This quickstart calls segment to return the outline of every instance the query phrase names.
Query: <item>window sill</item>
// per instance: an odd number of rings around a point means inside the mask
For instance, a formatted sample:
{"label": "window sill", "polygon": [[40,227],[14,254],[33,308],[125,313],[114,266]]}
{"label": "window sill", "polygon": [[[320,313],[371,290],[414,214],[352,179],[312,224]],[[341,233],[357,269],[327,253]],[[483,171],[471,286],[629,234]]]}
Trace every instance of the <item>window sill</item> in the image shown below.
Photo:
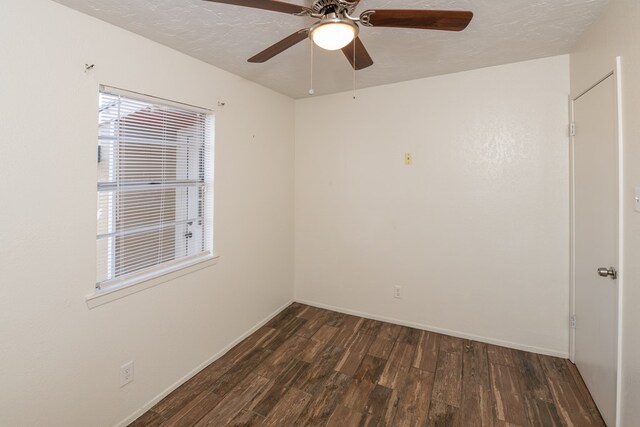
{"label": "window sill", "polygon": [[91,309],[158,285],[177,278],[214,265],[219,261],[220,256],[216,254],[198,259],[178,269],[174,269],[167,272],[157,272],[152,277],[146,278],[138,279],[132,284],[125,283],[113,288],[102,290],[98,290],[86,297],[87,307]]}

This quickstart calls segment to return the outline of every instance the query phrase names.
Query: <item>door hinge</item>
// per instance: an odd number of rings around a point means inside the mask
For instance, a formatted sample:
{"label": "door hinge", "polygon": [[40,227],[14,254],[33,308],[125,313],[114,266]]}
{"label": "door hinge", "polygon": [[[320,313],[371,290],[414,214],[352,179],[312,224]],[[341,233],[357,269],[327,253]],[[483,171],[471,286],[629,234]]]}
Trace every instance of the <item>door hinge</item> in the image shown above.
{"label": "door hinge", "polygon": [[576,316],[574,315],[573,314],[570,318],[570,325],[572,329],[576,329]]}
{"label": "door hinge", "polygon": [[571,123],[569,127],[569,133],[572,137],[576,136],[576,127],[575,123]]}

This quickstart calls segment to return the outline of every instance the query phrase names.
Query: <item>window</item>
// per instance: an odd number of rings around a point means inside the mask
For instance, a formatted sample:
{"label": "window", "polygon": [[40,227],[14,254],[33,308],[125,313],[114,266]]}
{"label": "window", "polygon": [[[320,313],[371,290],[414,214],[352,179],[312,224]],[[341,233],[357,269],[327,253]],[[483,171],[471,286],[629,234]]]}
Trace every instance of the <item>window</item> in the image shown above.
{"label": "window", "polygon": [[212,116],[205,110],[103,86],[100,90],[99,105],[99,130],[97,152],[97,289],[104,289],[127,285],[189,265],[211,256],[213,235],[212,224],[213,193],[212,178]]}

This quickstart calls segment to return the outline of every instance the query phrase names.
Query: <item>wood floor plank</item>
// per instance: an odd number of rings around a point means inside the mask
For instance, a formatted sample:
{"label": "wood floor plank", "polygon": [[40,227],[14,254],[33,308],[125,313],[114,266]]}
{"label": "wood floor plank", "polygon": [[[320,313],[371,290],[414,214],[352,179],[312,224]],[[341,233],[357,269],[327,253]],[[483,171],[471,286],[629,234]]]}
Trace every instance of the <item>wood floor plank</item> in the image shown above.
{"label": "wood floor plank", "polygon": [[[567,360],[555,357],[539,355],[540,362],[544,370],[547,381],[553,397],[553,401],[560,417],[565,424],[570,425],[573,423],[585,423],[584,418],[589,417],[589,424],[584,425],[596,425],[598,426],[605,425],[588,391],[585,393],[576,381],[573,373]],[[595,411],[591,409],[595,407]]]}
{"label": "wood floor plank", "polygon": [[307,306],[303,304],[297,302],[293,302],[284,310],[287,311],[293,314],[298,317],[299,315]]}
{"label": "wood floor plank", "polygon": [[164,417],[159,414],[155,411],[149,410],[140,417],[128,426],[131,427],[157,427],[162,425],[165,421]]}
{"label": "wood floor plank", "polygon": [[304,374],[299,377],[294,384],[294,387],[311,394],[315,393],[322,388],[324,383],[335,371],[335,367],[342,356],[345,350],[339,347],[328,345],[318,357],[309,367]]}
{"label": "wood floor plank", "polygon": [[370,393],[366,404],[365,405],[365,411],[368,413],[378,417],[383,417],[387,413],[389,406],[393,404],[392,400],[393,390],[390,389],[379,384],[377,384]]}
{"label": "wood floor plank", "polygon": [[512,350],[514,364],[519,374],[521,389],[525,396],[535,399],[544,400],[548,402],[553,402],[551,393],[548,386],[544,370],[537,355],[517,350]]}
{"label": "wood floor plank", "polygon": [[351,378],[341,373],[334,371],[331,375],[324,380],[317,392],[313,394],[309,403],[301,413],[300,417],[296,420],[296,425],[323,426],[327,423],[337,405],[339,400],[351,381]]}
{"label": "wood floor plank", "polygon": [[263,361],[267,359],[271,353],[271,351],[261,348],[255,348],[243,358],[237,362],[233,369],[229,370],[213,383],[209,389],[211,392],[220,396],[225,396],[249,375],[254,371],[256,366],[260,365]]}
{"label": "wood floor plank", "polygon": [[368,381],[373,384],[377,384],[386,366],[386,360],[378,358],[369,355],[365,355],[360,365],[352,377],[355,379]]}
{"label": "wood floor plank", "polygon": [[496,420],[496,422],[495,426],[498,427],[525,427],[527,426],[523,426],[512,423],[507,422],[500,420]]}
{"label": "wood floor plank", "polygon": [[376,337],[386,340],[391,340],[389,341],[395,342],[403,328],[402,326],[389,323],[383,323]]}
{"label": "wood floor plank", "polygon": [[398,389],[399,384],[403,380],[411,366],[415,352],[415,346],[414,346],[397,341],[388,360],[384,370],[379,380],[379,384],[388,388],[394,389]]}
{"label": "wood floor plank", "polygon": [[462,353],[463,349],[463,344],[464,340],[460,338],[456,337],[449,336],[443,335],[439,335],[440,339],[440,346],[439,351],[451,352]]}
{"label": "wood floor plank", "polygon": [[249,410],[245,410],[242,411],[228,423],[225,425],[228,427],[256,427],[261,425],[264,421],[264,417]]}
{"label": "wood floor plank", "polygon": [[497,364],[490,364],[491,385],[493,394],[495,401],[495,407],[497,419],[510,423],[523,426],[527,425],[527,419],[524,406],[523,397],[520,390],[518,374],[516,369],[509,366]]}
{"label": "wood floor plank", "polygon": [[344,352],[343,356],[334,369],[349,376],[353,376],[360,365],[370,346],[373,339],[373,336],[362,334],[357,334],[356,338],[353,342]]}
{"label": "wood floor plank", "polygon": [[571,427],[578,427],[601,426],[605,423],[600,424],[600,420],[594,418],[589,410],[582,401],[582,399],[573,383],[561,381],[560,379],[553,377],[548,377],[548,381],[555,405],[558,413],[564,425]]}
{"label": "wood floor plank", "polygon": [[306,326],[307,320],[297,317],[290,317],[287,322],[283,324],[280,328],[276,329],[276,333],[265,340],[262,346],[266,349],[270,350],[274,350],[279,347],[302,328]]}
{"label": "wood floor plank", "polygon": [[394,425],[403,427],[420,426],[425,424],[428,418],[428,413],[432,394],[435,375],[431,372],[425,371],[415,368],[410,368],[407,379],[398,391],[399,398],[397,411],[394,421]]}
{"label": "wood floor plank", "polygon": [[211,380],[205,376],[206,374],[202,372],[194,377],[172,392],[166,397],[155,405],[152,410],[162,415],[164,418],[169,419],[182,410],[182,408],[194,399],[209,387],[215,379]]}
{"label": "wood floor plank", "polygon": [[[241,357],[248,352],[254,348],[259,347],[264,347],[265,343],[272,337],[276,335],[277,331],[276,329],[264,326],[259,328],[255,333],[248,337],[244,340],[237,346],[230,350],[227,354],[233,355],[237,359]],[[236,348],[241,350],[237,355],[235,352]],[[243,350],[243,346],[245,347]]]}
{"label": "wood floor plank", "polygon": [[292,426],[296,425],[296,421],[311,399],[311,395],[295,388],[290,388],[272,410],[262,424],[263,427],[273,427]]}
{"label": "wood floor plank", "polygon": [[311,320],[323,315],[328,311],[323,309],[311,306],[304,306],[306,307],[302,310],[298,312],[297,317],[299,317],[306,320]]}
{"label": "wood floor plank", "polygon": [[308,363],[312,363],[317,357],[328,345],[328,343],[320,341],[317,341],[312,338],[307,340],[307,345],[298,353],[297,358]]}
{"label": "wood floor plank", "polygon": [[331,311],[330,310],[326,319],[326,325],[338,328],[338,329],[342,327],[348,317],[354,317],[349,315],[341,313]]}
{"label": "wood floor plank", "polygon": [[435,373],[439,351],[440,341],[439,335],[428,331],[421,331],[419,339],[416,348],[415,359],[414,357],[413,367],[430,372]]}
{"label": "wood floor plank", "polygon": [[355,411],[347,407],[342,405],[338,405],[335,409],[328,421],[325,427],[358,427],[361,425],[361,421],[363,417],[363,414]]}
{"label": "wood floor plank", "polygon": [[399,402],[399,395],[397,390],[393,389],[390,396],[388,400],[386,410],[382,414],[376,415],[369,413],[365,420],[368,425],[374,425],[387,426],[391,425],[396,416],[398,408]]}
{"label": "wood floor plank", "polygon": [[352,316],[347,316],[344,320],[341,326],[339,331],[333,339],[331,343],[335,346],[345,348],[349,342],[351,342],[365,320],[364,318]]}
{"label": "wood floor plank", "polygon": [[360,425],[360,427],[381,427],[391,425],[387,423],[386,422],[386,421],[379,418],[379,417],[371,415],[372,414],[365,414],[362,419]]}
{"label": "wood floor plank", "polygon": [[538,357],[543,368],[545,373],[546,377],[550,377],[556,379],[560,381],[569,383],[573,383],[573,377],[570,371],[565,359],[549,356],[543,355],[539,355]]}
{"label": "wood floor plank", "polygon": [[208,391],[204,391],[186,405],[172,417],[165,422],[161,427],[186,427],[193,426],[218,405],[222,398]]}
{"label": "wood floor plank", "polygon": [[554,403],[529,396],[525,396],[524,401],[527,418],[531,427],[559,427],[563,426],[561,419]]}
{"label": "wood floor plank", "polygon": [[265,392],[261,399],[257,401],[249,407],[252,411],[266,417],[269,413],[277,404],[279,400],[299,377],[305,374],[309,367],[308,363],[295,359],[290,359],[288,366],[284,367],[278,375],[274,377],[273,383]]}
{"label": "wood floor plank", "polygon": [[490,379],[488,358],[486,344],[468,340],[464,341],[462,388],[462,399],[460,416],[462,424],[469,427],[492,426],[495,424]]}
{"label": "wood floor plank", "polygon": [[272,318],[269,322],[267,322],[266,326],[275,329],[279,329],[283,327],[283,326],[291,321],[293,317],[297,317],[297,316],[301,309],[294,305],[290,305],[277,315]]}
{"label": "wood floor plank", "polygon": [[227,393],[223,399],[195,425],[198,427],[217,427],[226,425],[228,423],[264,390],[271,381],[267,379],[253,374],[250,374],[247,378],[235,387],[231,393]]}
{"label": "wood floor plank", "polygon": [[370,395],[378,381],[386,365],[386,361],[368,355],[363,358],[362,362],[353,376],[353,380],[345,392],[340,404],[361,413],[367,413],[367,405]]}
{"label": "wood floor plank", "polygon": [[364,413],[367,412],[367,404],[370,396],[376,385],[366,380],[357,379],[353,379],[340,400],[340,404],[355,411]]}
{"label": "wood floor plank", "polygon": [[402,327],[397,339],[398,340],[403,343],[408,344],[413,346],[417,346],[419,342],[421,334],[421,331],[417,329],[408,327]]}
{"label": "wood floor plank", "polygon": [[365,319],[362,323],[359,330],[360,333],[375,336],[379,334],[381,329],[383,325],[383,322],[371,319]]}
{"label": "wood floor plank", "polygon": [[507,366],[515,368],[516,366],[513,355],[513,350],[509,348],[488,344],[487,348],[489,363]]}
{"label": "wood floor plank", "polygon": [[339,328],[326,324],[321,326],[318,330],[311,338],[311,339],[322,342],[326,343],[330,341],[337,332],[338,332]]}
{"label": "wood floor plank", "polygon": [[373,341],[367,353],[372,356],[386,360],[388,359],[392,351],[395,344],[395,340],[386,339],[376,336]]}
{"label": "wood floor plank", "polygon": [[232,348],[225,354],[206,368],[204,370],[211,370],[221,372],[223,373],[234,366],[236,362],[247,355],[251,351],[256,348],[264,346],[267,341],[276,335],[277,330],[265,325],[260,328],[253,334],[241,341],[239,344]]}
{"label": "wood floor plank", "polygon": [[433,396],[433,400],[440,402],[453,407],[459,408],[461,404],[462,384],[462,353],[445,351],[441,348],[438,357],[438,361],[435,374]]}
{"label": "wood floor plank", "polygon": [[297,335],[293,335],[272,352],[264,361],[254,368],[253,372],[266,378],[274,378],[282,372],[283,368],[287,367],[291,362],[291,360],[301,353],[308,345],[308,339]]}
{"label": "wood floor plank", "polygon": [[488,356],[486,344],[474,341],[466,340],[464,343],[463,366],[463,383],[470,383],[489,388],[491,388]]}
{"label": "wood floor plank", "polygon": [[430,427],[467,427],[462,425],[459,408],[445,404],[444,402],[432,401],[429,411],[428,421],[426,425]]}
{"label": "wood floor plank", "polygon": [[322,311],[317,315],[309,319],[307,319],[303,326],[299,328],[296,332],[296,334],[303,337],[310,338],[325,324],[330,316],[330,313],[326,311]]}
{"label": "wood floor plank", "polygon": [[462,425],[466,427],[488,427],[495,426],[498,422],[494,413],[492,393],[490,388],[474,383],[465,383],[463,386],[461,409],[459,415]]}

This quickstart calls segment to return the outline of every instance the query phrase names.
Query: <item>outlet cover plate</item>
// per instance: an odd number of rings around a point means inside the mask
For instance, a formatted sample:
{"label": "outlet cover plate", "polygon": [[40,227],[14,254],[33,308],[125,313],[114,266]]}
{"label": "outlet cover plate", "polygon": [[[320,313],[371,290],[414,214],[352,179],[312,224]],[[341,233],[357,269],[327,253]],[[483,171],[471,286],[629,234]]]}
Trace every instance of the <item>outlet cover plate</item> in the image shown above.
{"label": "outlet cover plate", "polygon": [[133,361],[129,361],[120,367],[120,387],[123,387],[133,381],[134,377],[134,368]]}
{"label": "outlet cover plate", "polygon": [[401,286],[397,285],[395,286],[394,287],[394,298],[399,299],[403,298],[402,297],[402,295]]}

